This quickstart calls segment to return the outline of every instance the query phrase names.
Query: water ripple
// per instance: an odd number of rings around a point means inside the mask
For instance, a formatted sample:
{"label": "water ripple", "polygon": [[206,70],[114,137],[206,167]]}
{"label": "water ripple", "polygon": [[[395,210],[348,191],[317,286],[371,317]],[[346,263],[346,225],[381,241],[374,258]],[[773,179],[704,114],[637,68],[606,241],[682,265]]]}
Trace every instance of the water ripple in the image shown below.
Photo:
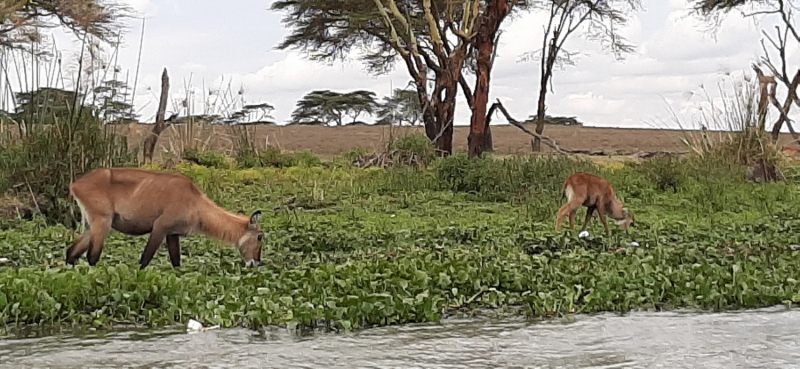
{"label": "water ripple", "polygon": [[41,338],[0,340],[0,368],[185,368],[436,368],[697,368],[800,368],[800,312],[783,308],[772,308],[731,313],[705,314],[673,312],[628,314],[624,316],[611,315],[579,316],[570,324],[557,321],[530,323],[520,320],[447,320],[438,324],[418,324],[378,328],[342,334],[319,334],[300,338],[283,330],[271,329],[261,333],[243,329],[228,329],[189,334],[178,331],[141,332],[137,331],[99,333],[90,336],[65,334]]}

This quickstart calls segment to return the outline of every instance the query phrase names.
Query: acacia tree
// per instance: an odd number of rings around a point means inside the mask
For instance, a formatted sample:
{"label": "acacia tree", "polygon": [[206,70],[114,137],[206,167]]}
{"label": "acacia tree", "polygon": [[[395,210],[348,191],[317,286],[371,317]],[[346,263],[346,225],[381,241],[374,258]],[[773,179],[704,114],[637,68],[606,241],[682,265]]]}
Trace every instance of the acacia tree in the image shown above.
{"label": "acacia tree", "polygon": [[[787,60],[788,50],[792,48],[797,49],[800,45],[800,25],[794,16],[794,12],[800,10],[800,0],[694,0],[692,4],[695,10],[715,21],[719,21],[723,15],[732,10],[740,10],[745,17],[763,18],[770,17],[778,21],[773,34],[762,29],[762,44],[763,54],[759,64],[765,66],[769,70],[765,73],[758,65],[753,64],[760,85],[759,118],[759,130],[766,131],[766,114],[771,104],[780,114],[772,128],[772,140],[776,142],[785,123],[797,142],[800,142],[798,134],[794,130],[789,114],[792,104],[800,108],[800,98],[797,91],[800,84],[800,63],[795,59]],[[779,81],[785,94],[783,103],[777,98]]]}
{"label": "acacia tree", "polygon": [[231,114],[227,117],[219,119],[218,122],[229,125],[246,124],[274,124],[274,118],[270,113],[275,110],[274,106],[268,103],[259,103],[257,104],[246,104],[239,110]]}
{"label": "acacia tree", "polygon": [[377,113],[378,117],[377,124],[401,125],[405,122],[413,126],[419,123],[422,114],[422,108],[416,91],[401,89],[398,88],[393,90],[392,95],[384,97],[384,101],[379,107]]}
{"label": "acacia tree", "polygon": [[95,87],[93,90],[96,98],[95,105],[103,121],[107,123],[118,123],[134,121],[137,119],[137,115],[133,112],[133,105],[128,102],[129,94],[129,87],[124,81],[114,80],[108,80],[100,82],[100,86]]}
{"label": "acacia tree", "polygon": [[272,9],[287,12],[283,22],[289,26],[290,34],[277,48],[296,48],[305,52],[311,59],[328,61],[347,58],[354,47],[361,50],[360,59],[365,62],[370,72],[378,74],[388,72],[397,60],[401,60],[408,71],[416,90],[422,109],[422,117],[428,138],[432,140],[439,151],[445,154],[452,153],[453,122],[456,98],[464,64],[484,10],[486,2],[478,0],[280,0],[272,4]]}
{"label": "acacia tree", "polygon": [[[5,0],[0,2],[0,43],[6,47],[14,47],[23,44],[40,41],[39,29],[60,25],[76,33],[87,33],[106,41],[118,30],[119,25],[117,21],[127,13],[129,8],[110,1],[100,0]],[[57,22],[50,22],[53,18]]]}
{"label": "acacia tree", "polygon": [[[536,9],[548,12],[548,22],[545,26],[541,49],[523,55],[523,60],[538,60],[540,64],[540,79],[538,95],[535,133],[539,135],[543,134],[546,118],[546,98],[549,85],[552,90],[552,76],[555,68],[567,65],[574,65],[573,57],[576,53],[565,50],[564,46],[569,37],[577,31],[582,29],[593,40],[598,40],[603,48],[612,52],[616,58],[621,58],[623,54],[632,51],[633,47],[617,32],[627,21],[625,14],[639,6],[639,0],[534,0],[532,6]],[[541,140],[537,135],[532,144],[533,151],[541,151]]]}
{"label": "acacia tree", "polygon": [[297,102],[297,106],[292,115],[292,122],[298,124],[333,124],[340,126],[344,124],[344,118],[348,115],[352,116],[354,124],[362,113],[367,113],[372,114],[376,106],[375,96],[374,92],[361,90],[348,93],[340,93],[324,90],[310,92]]}
{"label": "acacia tree", "polygon": [[[47,87],[28,92],[15,93],[15,97],[18,104],[14,112],[11,116],[20,127],[20,132],[30,133],[32,124],[46,124],[50,125],[54,124],[59,120],[64,120],[69,119],[74,109],[74,103],[76,92],[62,89]],[[86,107],[78,106],[82,109]]]}

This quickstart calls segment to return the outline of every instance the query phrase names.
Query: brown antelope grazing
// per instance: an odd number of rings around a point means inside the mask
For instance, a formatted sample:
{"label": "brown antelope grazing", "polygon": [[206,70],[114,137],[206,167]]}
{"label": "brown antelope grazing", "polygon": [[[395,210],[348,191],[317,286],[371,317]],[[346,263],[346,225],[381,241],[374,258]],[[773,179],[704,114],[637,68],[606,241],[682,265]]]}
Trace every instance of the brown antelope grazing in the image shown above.
{"label": "brown antelope grazing", "polygon": [[786,157],[795,157],[800,156],[800,149],[792,147],[782,147],[781,150],[781,154]]}
{"label": "brown antelope grazing", "polygon": [[258,266],[260,262],[263,234],[258,223],[262,211],[256,211],[250,217],[242,212],[232,213],[215,204],[187,177],[181,174],[130,168],[102,168],[93,170],[70,185],[70,193],[80,208],[85,231],[66,252],[66,262],[72,265],[88,250],[87,258],[90,265],[96,265],[102,253],[105,238],[110,229],[129,235],[137,236],[150,233],[150,237],[140,260],[142,270],[148,265],[165,239],[171,263],[175,267],[180,267],[180,236],[201,233],[235,246],[246,261],[246,266]]}
{"label": "brown antelope grazing", "polygon": [[607,180],[601,177],[585,173],[574,173],[564,183],[562,189],[562,198],[566,197],[568,202],[560,208],[557,217],[556,230],[560,231],[562,222],[565,217],[569,216],[570,228],[574,230],[577,209],[583,206],[587,207],[586,217],[582,229],[586,229],[594,211],[596,211],[607,232],[611,232],[604,215],[609,214],[623,230],[627,230],[629,226],[634,226],[634,216],[617,197],[611,183]]}

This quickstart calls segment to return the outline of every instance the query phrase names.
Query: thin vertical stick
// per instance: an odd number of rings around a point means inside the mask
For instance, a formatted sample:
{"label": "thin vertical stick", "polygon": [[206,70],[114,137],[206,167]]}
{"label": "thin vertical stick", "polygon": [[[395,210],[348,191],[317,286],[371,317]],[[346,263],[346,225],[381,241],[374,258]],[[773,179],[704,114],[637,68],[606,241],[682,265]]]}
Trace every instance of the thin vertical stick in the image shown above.
{"label": "thin vertical stick", "polygon": [[137,86],[140,67],[144,35],[145,27],[145,19],[146,18],[142,17],[142,27],[140,39],[140,43],[138,53],[136,71],[135,73],[133,89],[131,97],[131,114],[133,113],[135,96]]}

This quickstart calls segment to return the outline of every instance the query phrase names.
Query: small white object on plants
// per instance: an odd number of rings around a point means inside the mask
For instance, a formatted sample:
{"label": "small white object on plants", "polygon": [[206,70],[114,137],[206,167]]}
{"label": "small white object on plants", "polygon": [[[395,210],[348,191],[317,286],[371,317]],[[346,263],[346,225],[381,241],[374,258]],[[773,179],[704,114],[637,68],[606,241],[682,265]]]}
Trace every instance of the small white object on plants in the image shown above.
{"label": "small white object on plants", "polygon": [[580,232],[578,236],[580,237],[578,238],[584,238],[589,236],[589,232],[585,230],[581,232]]}
{"label": "small white object on plants", "polygon": [[0,258],[0,263],[6,263],[10,262],[10,259],[6,258]]}
{"label": "small white object on plants", "polygon": [[195,332],[199,331],[203,329],[203,324],[191,318],[187,324],[187,332]]}
{"label": "small white object on plants", "polygon": [[217,325],[208,327],[204,327],[200,322],[193,319],[190,319],[188,323],[187,324],[187,332],[190,333],[194,333],[198,332],[221,328],[219,327],[221,326]]}
{"label": "small white object on plants", "polygon": [[630,244],[632,245],[630,246],[639,247],[640,247],[640,244],[638,242],[634,241],[633,240]]}

